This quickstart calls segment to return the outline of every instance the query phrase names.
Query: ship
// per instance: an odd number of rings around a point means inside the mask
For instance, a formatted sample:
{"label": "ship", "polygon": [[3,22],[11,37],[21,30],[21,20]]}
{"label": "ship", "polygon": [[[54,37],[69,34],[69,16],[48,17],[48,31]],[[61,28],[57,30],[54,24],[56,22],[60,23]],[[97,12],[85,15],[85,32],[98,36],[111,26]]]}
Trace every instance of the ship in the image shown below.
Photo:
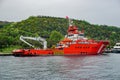
{"label": "ship", "polygon": [[120,53],[120,42],[117,42],[113,47],[112,52],[115,53]]}
{"label": "ship", "polygon": [[[20,40],[22,41],[33,48],[30,49],[21,49],[13,50],[12,52],[14,56],[53,56],[58,55],[62,56],[73,55],[77,56],[84,55],[98,55],[104,53],[105,48],[109,45],[109,41],[107,40],[101,40],[87,39],[89,38],[85,37],[84,30],[79,31],[77,26],[73,24],[73,23],[72,19],[71,19],[67,17],[68,21],[68,28],[67,33],[64,38],[64,39],[59,41],[54,48],[47,48],[47,43],[46,39],[45,39],[41,37],[30,37],[20,36]],[[25,40],[26,39],[28,39],[38,41],[43,45],[43,49],[38,48],[34,48],[34,47],[34,46]]]}

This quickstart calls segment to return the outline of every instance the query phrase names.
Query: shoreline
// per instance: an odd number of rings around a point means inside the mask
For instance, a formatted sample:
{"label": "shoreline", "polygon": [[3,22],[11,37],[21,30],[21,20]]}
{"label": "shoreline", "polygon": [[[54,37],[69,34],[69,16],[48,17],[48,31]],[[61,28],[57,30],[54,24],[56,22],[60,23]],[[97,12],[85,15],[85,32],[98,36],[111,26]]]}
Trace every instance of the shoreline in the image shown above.
{"label": "shoreline", "polygon": [[0,56],[12,56],[12,53],[1,53],[0,51]]}

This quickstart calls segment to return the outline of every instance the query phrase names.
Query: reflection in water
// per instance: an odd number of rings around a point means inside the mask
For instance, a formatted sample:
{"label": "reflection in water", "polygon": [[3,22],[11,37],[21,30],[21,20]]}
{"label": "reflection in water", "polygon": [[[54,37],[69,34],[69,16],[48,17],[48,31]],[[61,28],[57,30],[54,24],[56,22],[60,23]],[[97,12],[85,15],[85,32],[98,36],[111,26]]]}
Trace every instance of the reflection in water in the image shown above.
{"label": "reflection in water", "polygon": [[119,58],[120,60],[120,55],[118,54],[111,54],[107,55],[89,56],[55,56],[37,57],[17,57],[9,56],[4,57],[0,56],[0,80],[119,80],[120,78],[120,68],[119,70],[120,65]]}

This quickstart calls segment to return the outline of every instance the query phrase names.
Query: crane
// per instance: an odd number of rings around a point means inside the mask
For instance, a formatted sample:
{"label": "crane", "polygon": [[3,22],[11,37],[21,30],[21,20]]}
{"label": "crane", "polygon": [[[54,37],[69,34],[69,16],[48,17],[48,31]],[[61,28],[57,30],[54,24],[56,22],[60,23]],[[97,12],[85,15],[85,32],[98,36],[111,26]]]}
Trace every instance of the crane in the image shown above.
{"label": "crane", "polygon": [[33,41],[38,41],[43,45],[43,49],[47,49],[47,42],[44,38],[40,37],[25,37],[21,35],[20,38],[21,41],[25,43],[31,47],[33,47],[34,49],[35,46],[24,40],[26,39],[35,40]]}

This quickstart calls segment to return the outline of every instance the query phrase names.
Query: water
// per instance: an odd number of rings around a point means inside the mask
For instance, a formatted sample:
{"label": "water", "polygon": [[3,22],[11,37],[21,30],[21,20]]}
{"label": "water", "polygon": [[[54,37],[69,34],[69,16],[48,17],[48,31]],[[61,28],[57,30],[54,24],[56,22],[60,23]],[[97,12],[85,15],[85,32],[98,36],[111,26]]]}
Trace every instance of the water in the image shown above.
{"label": "water", "polygon": [[35,57],[23,57],[5,56],[0,56],[0,80],[120,80],[120,54],[115,54],[111,53],[107,55],[88,56],[78,56],[80,57],[74,56],[53,56]]}

